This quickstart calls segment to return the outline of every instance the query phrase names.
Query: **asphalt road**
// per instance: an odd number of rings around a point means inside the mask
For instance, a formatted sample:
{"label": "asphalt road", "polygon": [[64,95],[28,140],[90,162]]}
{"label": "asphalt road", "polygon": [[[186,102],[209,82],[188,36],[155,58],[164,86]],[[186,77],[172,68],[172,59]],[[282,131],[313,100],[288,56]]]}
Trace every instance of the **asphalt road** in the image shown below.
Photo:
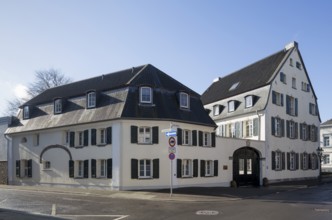
{"label": "asphalt road", "polygon": [[[197,199],[177,201],[165,199],[161,200],[148,196],[144,199],[139,199],[135,198],[135,192],[126,193],[126,198],[115,198],[108,195],[98,195],[70,193],[70,190],[63,193],[59,192],[36,191],[24,190],[19,188],[12,189],[0,188],[0,220],[18,219],[22,220],[31,219],[37,220],[52,219],[102,220],[111,219],[118,220],[123,219],[127,220],[134,219],[165,219],[169,220],[186,219],[194,220],[199,219],[216,219],[237,220],[244,219],[267,220],[293,219],[310,220],[315,219],[323,220],[332,219],[332,184],[326,184],[308,188],[289,189],[251,197],[213,197],[213,199],[201,201]],[[240,190],[258,190],[256,189],[246,188]]]}

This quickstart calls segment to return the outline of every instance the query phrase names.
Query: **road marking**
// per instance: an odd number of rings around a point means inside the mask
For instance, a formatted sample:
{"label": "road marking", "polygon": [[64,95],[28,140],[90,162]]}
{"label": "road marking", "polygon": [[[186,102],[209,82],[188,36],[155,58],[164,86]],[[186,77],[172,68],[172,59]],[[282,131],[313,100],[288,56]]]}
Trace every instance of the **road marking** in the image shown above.
{"label": "road marking", "polygon": [[199,210],[201,211],[197,211],[196,214],[197,215],[212,216],[218,215],[220,213],[218,211],[210,210]]}
{"label": "road marking", "polygon": [[52,207],[51,215],[54,216],[56,215],[56,204],[53,204]]}
{"label": "road marking", "polygon": [[77,218],[81,217],[86,218],[84,217],[88,218],[97,217],[97,218],[99,217],[103,218],[108,217],[114,218],[112,217],[116,218],[113,220],[119,220],[129,217],[129,215],[57,215],[57,217],[66,217],[70,218],[72,217]]}
{"label": "road marking", "polygon": [[2,200],[0,203],[1,204],[6,202],[7,201],[7,197],[6,199]]}
{"label": "road marking", "polygon": [[314,211],[319,212],[330,212],[330,209],[319,208],[315,208]]}

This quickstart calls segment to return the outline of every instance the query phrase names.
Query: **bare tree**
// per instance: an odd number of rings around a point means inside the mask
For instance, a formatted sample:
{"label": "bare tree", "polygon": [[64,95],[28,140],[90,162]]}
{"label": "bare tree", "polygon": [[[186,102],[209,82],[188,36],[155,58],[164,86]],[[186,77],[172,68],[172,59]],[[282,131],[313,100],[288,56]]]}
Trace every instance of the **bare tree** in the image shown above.
{"label": "bare tree", "polygon": [[27,91],[29,97],[28,99],[24,99],[16,98],[7,101],[7,115],[13,116],[17,114],[18,108],[30,99],[38,95],[48,89],[51,88],[62,85],[70,83],[72,80],[64,75],[59,70],[51,68],[52,69],[46,70],[40,70],[35,72],[35,79],[33,83],[29,84]]}

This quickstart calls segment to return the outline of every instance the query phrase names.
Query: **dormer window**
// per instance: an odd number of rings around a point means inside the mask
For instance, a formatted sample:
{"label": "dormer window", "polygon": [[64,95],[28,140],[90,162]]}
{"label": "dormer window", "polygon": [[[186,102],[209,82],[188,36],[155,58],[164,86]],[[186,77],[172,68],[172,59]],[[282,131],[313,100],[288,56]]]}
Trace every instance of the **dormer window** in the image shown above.
{"label": "dormer window", "polygon": [[95,108],[96,106],[96,92],[92,91],[94,92],[89,92],[87,95],[87,108]]}
{"label": "dormer window", "polygon": [[180,95],[180,107],[183,108],[189,108],[189,95],[187,93],[181,92]]}
{"label": "dormer window", "polygon": [[148,87],[141,87],[140,90],[140,103],[147,103],[151,104],[152,102],[152,88]]}
{"label": "dormer window", "polygon": [[30,115],[30,110],[29,106],[24,106],[23,109],[23,119],[29,119]]}
{"label": "dormer window", "polygon": [[228,104],[228,112],[234,112],[235,110],[235,101],[233,100],[234,101],[229,101]]}
{"label": "dormer window", "polygon": [[56,99],[54,102],[54,112],[55,114],[59,114],[62,113],[62,99]]}
{"label": "dormer window", "polygon": [[297,61],[296,63],[296,67],[301,70],[302,68],[302,67],[301,63]]}
{"label": "dormer window", "polygon": [[251,95],[247,96],[245,98],[245,108],[249,108],[253,106],[253,96]]}

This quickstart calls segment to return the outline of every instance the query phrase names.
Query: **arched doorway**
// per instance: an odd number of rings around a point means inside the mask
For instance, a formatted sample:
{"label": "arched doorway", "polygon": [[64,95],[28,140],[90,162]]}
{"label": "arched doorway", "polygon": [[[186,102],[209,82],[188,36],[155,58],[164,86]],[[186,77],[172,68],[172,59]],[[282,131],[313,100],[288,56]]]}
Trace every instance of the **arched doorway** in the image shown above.
{"label": "arched doorway", "polygon": [[233,180],[237,181],[238,186],[242,186],[249,185],[259,186],[260,180],[260,160],[258,152],[254,149],[250,147],[244,147],[235,151],[233,155]]}

